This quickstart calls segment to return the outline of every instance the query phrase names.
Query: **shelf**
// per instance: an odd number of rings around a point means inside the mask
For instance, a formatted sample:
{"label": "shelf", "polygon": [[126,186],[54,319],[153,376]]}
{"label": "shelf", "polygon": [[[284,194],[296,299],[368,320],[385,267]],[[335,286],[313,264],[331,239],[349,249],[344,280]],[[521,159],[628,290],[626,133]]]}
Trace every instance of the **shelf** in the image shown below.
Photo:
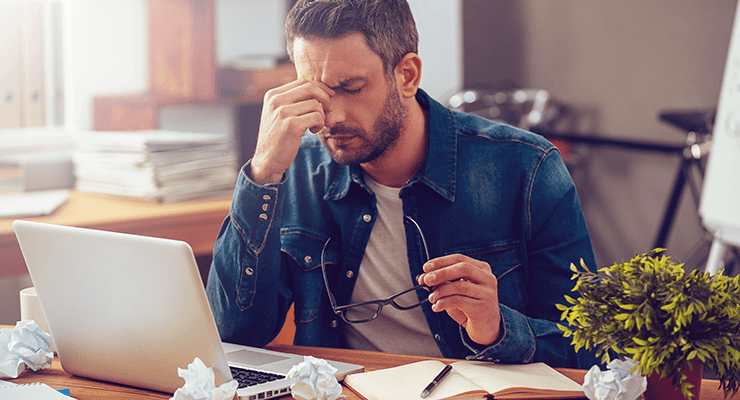
{"label": "shelf", "polygon": [[[271,69],[238,70],[228,67],[218,67],[215,62],[215,0],[150,0],[150,87],[146,93],[117,96],[103,96],[95,98],[93,104],[93,130],[132,130],[155,129],[159,128],[159,112],[163,107],[183,105],[231,105],[239,114],[239,108],[245,105],[260,106],[266,91],[296,79],[296,73],[291,63],[282,63]],[[238,118],[236,137],[241,139],[245,134],[255,134],[255,113],[250,113],[249,123],[242,118]]]}

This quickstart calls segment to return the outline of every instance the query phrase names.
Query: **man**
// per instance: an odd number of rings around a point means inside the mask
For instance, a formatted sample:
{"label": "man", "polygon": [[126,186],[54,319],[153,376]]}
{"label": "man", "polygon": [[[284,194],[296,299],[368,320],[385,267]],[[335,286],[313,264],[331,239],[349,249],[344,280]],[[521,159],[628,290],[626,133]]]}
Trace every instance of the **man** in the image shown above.
{"label": "man", "polygon": [[[419,89],[421,70],[414,19],[405,0],[299,0],[286,19],[287,50],[296,67],[298,79],[266,93],[255,156],[240,170],[230,214],[218,235],[207,291],[223,341],[263,346],[279,333],[290,305],[295,303],[296,344],[331,347],[339,346],[412,354],[521,363],[542,361],[554,366],[580,366],[573,350],[556,325],[560,315],[555,306],[571,288],[569,265],[582,259],[595,266],[590,240],[574,185],[555,147],[539,136],[502,124],[448,110]],[[376,301],[409,290],[392,301]]]}

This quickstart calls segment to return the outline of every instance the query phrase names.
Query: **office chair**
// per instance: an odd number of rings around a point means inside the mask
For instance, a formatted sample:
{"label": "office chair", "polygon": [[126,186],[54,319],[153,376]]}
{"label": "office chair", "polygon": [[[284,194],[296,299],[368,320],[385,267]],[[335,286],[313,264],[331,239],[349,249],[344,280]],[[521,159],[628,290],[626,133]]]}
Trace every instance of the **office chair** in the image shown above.
{"label": "office chair", "polygon": [[506,89],[464,89],[450,96],[447,102],[448,107],[455,110],[463,111],[493,120],[502,122],[528,130],[535,126],[550,127],[566,112],[564,105],[558,103],[552,99],[549,92],[543,89],[532,89],[508,88]]}
{"label": "office chair", "polygon": [[[519,88],[513,83],[507,82],[498,87],[472,88],[462,89],[449,96],[446,106],[452,110],[462,111],[531,131],[537,128],[547,131],[553,131],[556,124],[568,115],[568,109],[564,104],[554,100],[547,90]],[[560,151],[563,159],[568,165],[571,158],[571,146],[568,140],[548,138]]]}

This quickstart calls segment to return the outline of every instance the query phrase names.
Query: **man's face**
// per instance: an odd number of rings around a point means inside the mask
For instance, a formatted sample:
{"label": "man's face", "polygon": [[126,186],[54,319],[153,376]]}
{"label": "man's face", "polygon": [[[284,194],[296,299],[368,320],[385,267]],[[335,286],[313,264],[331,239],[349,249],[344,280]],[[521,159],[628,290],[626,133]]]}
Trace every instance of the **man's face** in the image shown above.
{"label": "man's face", "polygon": [[318,134],[320,140],[329,151],[333,159],[341,164],[368,163],[376,159],[392,148],[401,132],[407,110],[401,101],[393,74],[389,77],[385,73],[381,58],[367,47],[363,34],[357,33],[340,39],[311,39],[297,38],[294,43],[294,58],[298,77],[310,81],[321,82],[335,91],[331,101],[332,108],[326,112],[325,126]]}

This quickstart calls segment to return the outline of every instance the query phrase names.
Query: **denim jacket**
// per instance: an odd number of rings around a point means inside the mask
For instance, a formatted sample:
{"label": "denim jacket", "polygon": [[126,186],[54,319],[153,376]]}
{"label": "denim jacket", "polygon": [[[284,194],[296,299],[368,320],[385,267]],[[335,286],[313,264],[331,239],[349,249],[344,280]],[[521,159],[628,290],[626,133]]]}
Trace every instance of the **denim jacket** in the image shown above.
{"label": "denim jacket", "polygon": [[[573,287],[569,265],[583,259],[589,265],[595,265],[591,243],[576,189],[556,147],[538,135],[468,114],[450,111],[419,89],[416,99],[428,113],[428,155],[416,175],[400,190],[404,214],[418,222],[432,258],[457,252],[488,263],[497,278],[503,330],[501,340],[487,347],[471,342],[465,331],[444,312],[434,313],[428,302],[421,306],[433,336],[444,357],[492,360],[507,363],[545,362],[552,366],[587,367],[593,363],[593,357],[580,365],[572,346],[556,325],[561,314],[555,307]],[[230,211],[219,232],[206,290],[223,341],[263,347],[279,333],[291,304],[295,304],[296,345],[341,347],[343,322],[331,309],[319,264],[326,239],[333,238],[325,257],[331,287],[338,305],[348,304],[377,212],[373,193],[366,187],[360,167],[336,164],[314,134],[304,136],[298,155],[279,184],[257,185],[247,176],[248,164],[240,171]],[[405,221],[409,265],[408,284],[410,288],[421,271],[425,257],[419,232]]]}

